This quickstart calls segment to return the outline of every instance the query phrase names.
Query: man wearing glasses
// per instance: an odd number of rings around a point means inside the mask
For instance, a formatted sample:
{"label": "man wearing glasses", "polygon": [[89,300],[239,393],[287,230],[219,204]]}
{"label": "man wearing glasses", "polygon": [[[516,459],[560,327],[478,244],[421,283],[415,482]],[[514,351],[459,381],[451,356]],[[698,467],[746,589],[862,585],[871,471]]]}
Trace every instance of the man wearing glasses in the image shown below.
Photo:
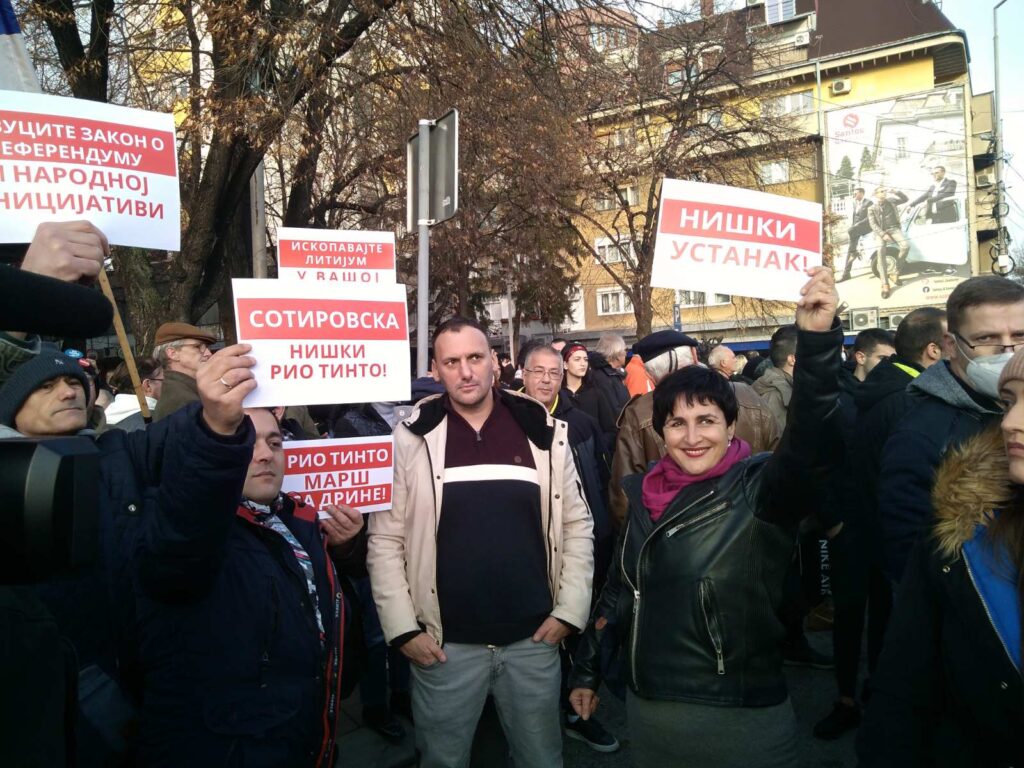
{"label": "man wearing glasses", "polygon": [[956,447],[1002,416],[996,387],[1001,370],[1016,349],[1024,348],[1024,286],[1003,277],[988,275],[968,279],[957,286],[946,301],[948,329],[943,338],[945,360],[929,367],[912,381],[906,391],[913,403],[888,438],[881,457],[878,498],[887,576],[897,583],[901,578],[912,546],[933,523],[931,492],[934,473],[946,451]]}
{"label": "man wearing glasses", "polygon": [[156,423],[188,404],[199,400],[196,379],[197,370],[212,356],[209,346],[216,342],[215,337],[190,324],[179,322],[170,322],[160,326],[156,334],[153,356],[164,369],[164,378],[161,395],[152,420]]}

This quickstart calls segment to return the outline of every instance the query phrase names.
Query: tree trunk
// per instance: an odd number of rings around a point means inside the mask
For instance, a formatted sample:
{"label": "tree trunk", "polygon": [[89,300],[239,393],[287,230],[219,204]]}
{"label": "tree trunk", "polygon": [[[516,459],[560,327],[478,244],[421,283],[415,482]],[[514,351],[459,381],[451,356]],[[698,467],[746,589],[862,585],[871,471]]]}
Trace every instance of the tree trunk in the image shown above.
{"label": "tree trunk", "polygon": [[634,315],[636,322],[636,337],[640,339],[650,334],[653,316],[653,308],[651,298],[651,288],[647,285],[642,283],[633,285],[633,301]]}

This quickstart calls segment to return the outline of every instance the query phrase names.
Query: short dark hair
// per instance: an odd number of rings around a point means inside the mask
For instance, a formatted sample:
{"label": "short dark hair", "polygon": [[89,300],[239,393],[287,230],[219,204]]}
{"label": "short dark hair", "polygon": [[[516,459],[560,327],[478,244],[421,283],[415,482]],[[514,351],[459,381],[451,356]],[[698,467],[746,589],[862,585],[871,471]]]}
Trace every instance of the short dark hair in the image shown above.
{"label": "short dark hair", "polygon": [[[126,362],[120,362],[109,377],[111,386],[119,393],[132,393],[134,388]],[[153,373],[163,367],[152,357],[141,357],[136,359],[136,368],[141,381],[151,377]]]}
{"label": "short dark hair", "polygon": [[941,349],[944,330],[944,322],[947,316],[946,310],[936,307],[920,307],[908,313],[899,324],[895,333],[894,345],[898,357],[909,362],[918,362],[928,345],[933,343]]}
{"label": "short dark hair", "polygon": [[866,194],[865,189],[862,187],[856,187],[855,189],[854,187],[854,192],[858,192],[858,191]]}
{"label": "short dark hair", "polygon": [[933,172],[937,170],[942,170],[944,173],[946,170],[945,166],[939,165],[937,165],[932,168]]}
{"label": "short dark hair", "polygon": [[782,368],[786,363],[789,355],[796,355],[798,330],[796,325],[787,325],[779,328],[771,337],[769,355],[773,365],[778,368]]}
{"label": "short dark hair", "polygon": [[879,345],[883,345],[894,347],[894,336],[892,332],[878,328],[864,329],[856,335],[854,346],[854,353],[858,352],[862,352],[867,355],[871,355]]}
{"label": "short dark hair", "polygon": [[969,278],[957,285],[948,298],[946,304],[948,328],[950,333],[958,333],[967,309],[983,305],[1009,305],[1024,301],[1024,286],[1010,279],[994,275],[984,275]]}
{"label": "short dark hair", "polygon": [[568,343],[568,340],[562,337],[554,337],[549,343],[551,346],[557,343],[561,343],[565,344]]}
{"label": "short dark hair", "polygon": [[697,365],[691,365],[675,371],[662,379],[653,390],[653,426],[658,435],[662,436],[665,423],[672,414],[680,397],[685,398],[687,405],[691,406],[696,403],[717,405],[722,411],[728,425],[734,424],[738,415],[738,405],[734,389],[730,383],[716,371]]}
{"label": "short dark hair", "polygon": [[436,355],[436,346],[437,340],[442,334],[450,332],[457,333],[467,327],[477,330],[487,338],[487,332],[477,320],[461,316],[453,316],[440,324],[436,327],[431,340],[431,349]]}

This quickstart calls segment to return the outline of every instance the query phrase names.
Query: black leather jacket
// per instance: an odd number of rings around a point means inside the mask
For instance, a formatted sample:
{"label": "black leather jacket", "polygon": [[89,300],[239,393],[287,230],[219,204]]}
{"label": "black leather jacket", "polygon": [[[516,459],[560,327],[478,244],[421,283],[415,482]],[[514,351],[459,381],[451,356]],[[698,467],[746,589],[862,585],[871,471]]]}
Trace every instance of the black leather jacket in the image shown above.
{"label": "black leather jacket", "polygon": [[[570,685],[596,690],[601,682],[600,647],[603,632],[616,632],[621,639],[625,678],[636,695],[651,699],[683,701],[723,706],[770,706],[786,699],[780,644],[784,631],[776,616],[785,572],[792,555],[797,523],[817,509],[830,474],[842,459],[842,438],[838,400],[838,375],[842,334],[838,324],[825,333],[800,332],[788,426],[774,454],[764,453],[742,461],[723,476],[692,485],[680,492],[656,524],[641,501],[642,475],[632,475],[622,482],[631,505],[602,594],[579,645]],[[596,618],[605,617],[610,624],[598,632]]]}

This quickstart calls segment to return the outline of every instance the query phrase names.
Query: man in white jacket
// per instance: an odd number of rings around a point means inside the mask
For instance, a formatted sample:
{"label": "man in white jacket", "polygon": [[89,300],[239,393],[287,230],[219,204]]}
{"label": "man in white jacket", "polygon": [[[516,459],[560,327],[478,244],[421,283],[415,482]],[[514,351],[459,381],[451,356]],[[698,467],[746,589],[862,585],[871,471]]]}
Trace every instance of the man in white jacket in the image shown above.
{"label": "man in white jacket", "polygon": [[[104,412],[107,428],[115,428],[127,431],[134,431],[144,429],[146,425],[141,412],[141,408],[126,365],[122,363],[111,373],[110,382],[117,393],[113,401],[106,408]],[[136,365],[148,407],[152,415],[160,397],[164,375],[162,367],[153,358],[138,358]]]}
{"label": "man in white jacket", "polygon": [[468,763],[475,728],[488,693],[493,697],[518,768],[558,768],[562,765],[559,708],[560,672],[558,646],[571,632],[583,629],[588,618],[593,574],[593,521],[582,495],[564,422],[553,419],[537,401],[518,393],[495,389],[487,337],[475,321],[455,317],[439,326],[434,337],[435,377],[445,385],[445,393],[421,400],[412,416],[395,428],[393,509],[370,515],[368,564],[374,597],[387,641],[412,660],[412,704],[422,768],[460,768]]}

